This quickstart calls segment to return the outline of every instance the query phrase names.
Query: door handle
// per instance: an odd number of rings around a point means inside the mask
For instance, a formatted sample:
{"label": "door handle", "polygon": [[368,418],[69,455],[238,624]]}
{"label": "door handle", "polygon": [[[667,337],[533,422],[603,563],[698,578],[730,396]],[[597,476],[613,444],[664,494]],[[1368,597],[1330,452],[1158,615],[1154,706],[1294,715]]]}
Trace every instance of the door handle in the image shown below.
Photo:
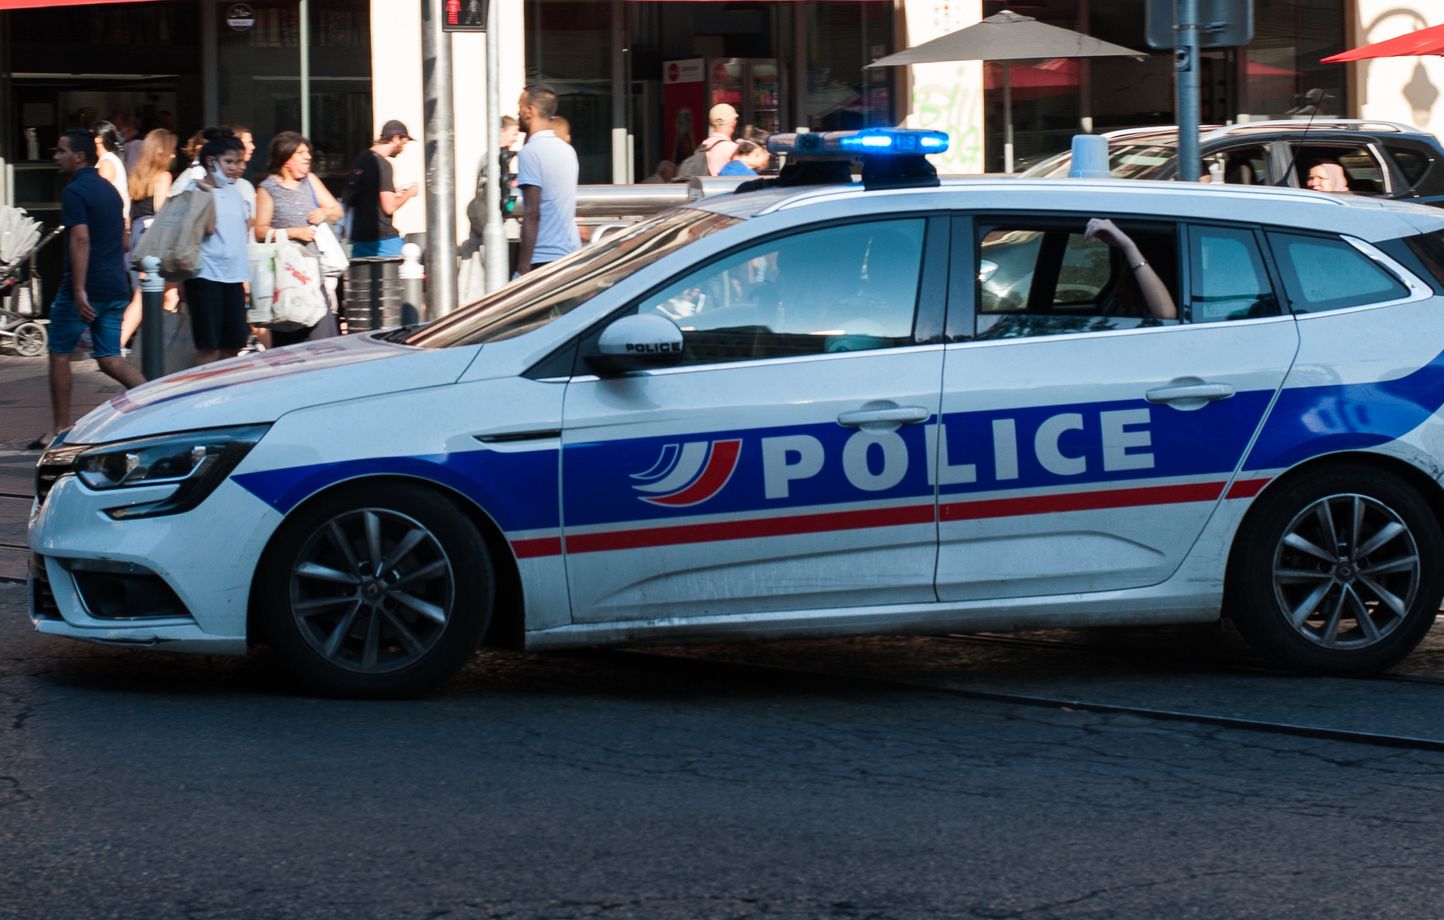
{"label": "door handle", "polygon": [[1200,408],[1210,402],[1231,397],[1236,393],[1232,385],[1199,381],[1166,386],[1148,390],[1145,394],[1146,400],[1153,403],[1166,403],[1175,408],[1186,410]]}
{"label": "door handle", "polygon": [[843,426],[864,428],[879,427],[894,427],[899,425],[922,422],[931,417],[931,412],[926,407],[910,406],[898,406],[886,408],[854,410],[842,413],[837,417],[838,423]]}

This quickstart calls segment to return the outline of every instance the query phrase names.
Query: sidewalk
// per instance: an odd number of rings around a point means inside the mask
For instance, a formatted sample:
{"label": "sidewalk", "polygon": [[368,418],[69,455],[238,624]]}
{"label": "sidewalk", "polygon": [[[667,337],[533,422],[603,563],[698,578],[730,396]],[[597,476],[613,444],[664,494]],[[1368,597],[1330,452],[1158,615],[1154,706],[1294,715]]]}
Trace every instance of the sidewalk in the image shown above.
{"label": "sidewalk", "polygon": [[[50,427],[47,356],[28,358],[0,354],[0,581],[24,579],[28,551],[25,547],[25,531],[32,498],[34,467],[40,452],[25,450],[25,445]],[[77,420],[92,408],[103,403],[122,388],[96,368],[95,362],[87,357],[73,362],[73,419]]]}

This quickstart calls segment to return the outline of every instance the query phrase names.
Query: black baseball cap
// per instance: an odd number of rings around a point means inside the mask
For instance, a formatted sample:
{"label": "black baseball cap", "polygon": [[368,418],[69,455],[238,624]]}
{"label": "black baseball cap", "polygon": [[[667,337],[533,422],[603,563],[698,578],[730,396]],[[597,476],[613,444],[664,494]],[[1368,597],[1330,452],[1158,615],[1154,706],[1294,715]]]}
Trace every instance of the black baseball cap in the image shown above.
{"label": "black baseball cap", "polygon": [[410,140],[415,140],[409,133],[403,122],[394,119],[386,121],[382,128],[380,134],[381,139],[386,140],[397,137],[401,137]]}

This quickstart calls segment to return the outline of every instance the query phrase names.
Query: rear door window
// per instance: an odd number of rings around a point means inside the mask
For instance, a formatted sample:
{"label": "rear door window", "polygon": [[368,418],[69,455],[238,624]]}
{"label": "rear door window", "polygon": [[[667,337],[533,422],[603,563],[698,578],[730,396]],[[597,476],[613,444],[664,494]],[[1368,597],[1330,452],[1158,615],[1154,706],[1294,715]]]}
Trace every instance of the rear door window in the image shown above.
{"label": "rear door window", "polygon": [[[1099,239],[1084,239],[1087,219],[978,218],[977,338],[992,339],[1108,331],[1174,323],[1154,316],[1134,272],[1121,252]],[[1168,290],[1173,302],[1177,303],[1178,255],[1177,233],[1174,225],[1116,219],[1115,224],[1130,237]]]}
{"label": "rear door window", "polygon": [[1418,185],[1428,171],[1433,160],[1422,151],[1411,147],[1397,145],[1390,145],[1386,147],[1393,159],[1400,172],[1411,188]]}
{"label": "rear door window", "polygon": [[1315,313],[1398,300],[1408,296],[1408,289],[1386,269],[1341,238],[1276,232],[1270,232],[1268,236],[1271,249],[1278,266],[1291,307],[1295,313]]}

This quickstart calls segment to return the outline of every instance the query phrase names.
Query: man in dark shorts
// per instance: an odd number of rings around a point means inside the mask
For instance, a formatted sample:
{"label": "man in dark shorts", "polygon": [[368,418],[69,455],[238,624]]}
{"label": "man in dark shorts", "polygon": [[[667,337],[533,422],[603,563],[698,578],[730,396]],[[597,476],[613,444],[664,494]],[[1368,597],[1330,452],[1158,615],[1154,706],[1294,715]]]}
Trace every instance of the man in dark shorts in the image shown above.
{"label": "man in dark shorts", "polygon": [[352,257],[400,256],[403,241],[392,223],[392,217],[405,203],[419,193],[415,182],[400,190],[395,187],[391,160],[399,154],[411,138],[404,123],[392,119],[384,124],[377,142],[360,156],[355,163],[351,187],[347,191],[347,203],[351,209]]}
{"label": "man in dark shorts", "polygon": [[125,257],[126,238],[123,205],[117,189],[96,172],[96,147],[90,131],[71,128],[60,137],[54,159],[61,173],[70,180],[62,193],[61,221],[65,228],[63,254],[64,272],[51,307],[49,335],[49,380],[53,419],[51,430],[29,444],[29,449],[40,450],[71,424],[72,383],[70,360],[82,331],[90,329],[95,359],[100,369],[128,389],[146,382],[141,372],[121,357],[120,333],[123,314],[131,298],[130,280]]}

